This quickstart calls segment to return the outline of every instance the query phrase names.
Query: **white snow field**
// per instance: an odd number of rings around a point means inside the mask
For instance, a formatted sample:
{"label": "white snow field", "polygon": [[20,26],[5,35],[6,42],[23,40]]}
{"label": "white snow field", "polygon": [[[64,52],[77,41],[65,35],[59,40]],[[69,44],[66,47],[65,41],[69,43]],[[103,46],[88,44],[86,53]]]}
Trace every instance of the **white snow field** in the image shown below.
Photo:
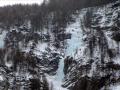
{"label": "white snow field", "polygon": [[0,0],[0,6],[12,5],[17,4],[40,4],[44,1],[42,0]]}

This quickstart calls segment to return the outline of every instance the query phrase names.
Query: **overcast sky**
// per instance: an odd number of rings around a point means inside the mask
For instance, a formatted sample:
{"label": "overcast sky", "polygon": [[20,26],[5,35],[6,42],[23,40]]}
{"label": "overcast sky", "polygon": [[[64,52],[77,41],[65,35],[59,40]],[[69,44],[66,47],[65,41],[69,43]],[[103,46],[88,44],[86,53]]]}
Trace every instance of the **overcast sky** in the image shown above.
{"label": "overcast sky", "polygon": [[16,4],[34,4],[35,3],[40,4],[44,1],[42,0],[0,0],[0,6],[3,6]]}

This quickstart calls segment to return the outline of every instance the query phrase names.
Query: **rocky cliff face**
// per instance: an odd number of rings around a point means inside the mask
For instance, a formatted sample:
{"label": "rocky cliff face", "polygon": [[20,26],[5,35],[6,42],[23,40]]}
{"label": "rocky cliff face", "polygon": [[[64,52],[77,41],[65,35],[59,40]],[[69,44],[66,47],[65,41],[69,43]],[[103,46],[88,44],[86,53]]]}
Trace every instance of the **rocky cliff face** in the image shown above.
{"label": "rocky cliff face", "polygon": [[[78,31],[82,30],[82,38],[80,34],[79,35],[78,39],[83,39],[82,40],[78,40],[83,44],[76,47],[76,51],[73,53],[75,53],[73,57],[72,58],[70,54],[65,60],[65,66],[66,66],[64,70],[65,74],[65,81],[63,86],[68,86],[70,90],[98,90],[102,88],[110,90],[109,89],[109,85],[112,85],[116,83],[119,83],[119,67],[120,69],[119,60],[119,39],[118,41],[119,35],[119,2],[114,3],[110,4],[109,4],[102,7],[95,7],[87,8],[80,11],[83,12],[78,14],[83,17],[79,20],[81,26]],[[77,20],[79,19],[78,17]],[[75,28],[74,29],[76,32]],[[111,89],[114,90],[116,89]]]}
{"label": "rocky cliff face", "polygon": [[46,24],[42,26],[39,30],[32,28],[32,22],[28,19],[23,23],[19,25],[17,24],[13,25],[8,28],[4,28],[1,23],[0,30],[1,30],[0,35],[0,90],[119,90],[120,84],[119,86],[120,78],[120,59],[119,61],[120,55],[119,47],[120,35],[120,2],[118,1],[106,5],[93,7],[84,8],[79,10],[78,9],[68,13],[58,12],[53,11],[46,15],[45,20]]}

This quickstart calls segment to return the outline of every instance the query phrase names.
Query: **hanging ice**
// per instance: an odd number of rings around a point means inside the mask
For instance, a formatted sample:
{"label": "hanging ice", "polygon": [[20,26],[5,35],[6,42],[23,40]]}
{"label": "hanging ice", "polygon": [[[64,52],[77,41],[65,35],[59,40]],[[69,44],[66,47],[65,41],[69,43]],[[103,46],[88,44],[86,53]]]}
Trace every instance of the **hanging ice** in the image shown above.
{"label": "hanging ice", "polygon": [[4,40],[6,36],[6,33],[8,32],[4,31],[0,34],[0,48],[3,48],[4,46]]}

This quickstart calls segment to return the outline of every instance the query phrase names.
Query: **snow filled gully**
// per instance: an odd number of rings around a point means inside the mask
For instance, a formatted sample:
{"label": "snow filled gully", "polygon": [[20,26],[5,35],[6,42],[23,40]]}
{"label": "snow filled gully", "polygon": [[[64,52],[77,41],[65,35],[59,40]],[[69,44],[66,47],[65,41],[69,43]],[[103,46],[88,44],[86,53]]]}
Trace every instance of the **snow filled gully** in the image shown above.
{"label": "snow filled gully", "polygon": [[67,47],[64,52],[65,56],[64,54],[64,57],[60,60],[58,69],[56,75],[53,76],[47,75],[46,74],[49,85],[49,90],[68,90],[67,88],[63,88],[62,85],[64,77],[64,71],[63,73],[64,65],[64,61],[65,57],[70,56],[74,57],[74,54],[75,56],[78,52],[76,54],[76,51],[80,49],[80,50],[84,47],[83,43],[84,44],[82,41],[83,35],[81,25],[80,18],[84,15],[84,11],[83,14],[79,14],[78,16],[75,16],[75,22],[67,26],[66,31],[66,33],[71,33],[72,36],[70,40],[69,38],[67,41]]}

